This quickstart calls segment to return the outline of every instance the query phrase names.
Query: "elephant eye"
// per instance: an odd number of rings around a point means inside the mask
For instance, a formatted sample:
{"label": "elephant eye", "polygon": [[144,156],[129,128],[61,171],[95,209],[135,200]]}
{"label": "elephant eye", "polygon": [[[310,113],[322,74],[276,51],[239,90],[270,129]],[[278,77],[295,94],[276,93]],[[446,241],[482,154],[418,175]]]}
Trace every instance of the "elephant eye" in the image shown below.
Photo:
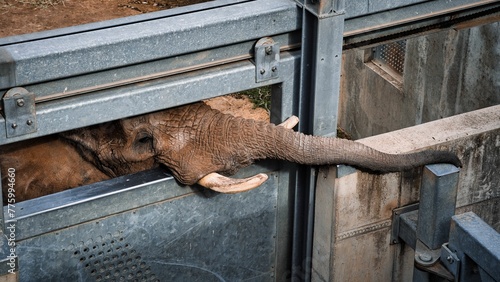
{"label": "elephant eye", "polygon": [[153,137],[150,134],[146,133],[139,133],[136,138],[136,142],[137,144],[142,146],[143,145],[148,145],[152,146],[153,141]]}
{"label": "elephant eye", "polygon": [[148,136],[144,136],[137,140],[137,142],[144,144],[150,143],[152,141],[152,137]]}

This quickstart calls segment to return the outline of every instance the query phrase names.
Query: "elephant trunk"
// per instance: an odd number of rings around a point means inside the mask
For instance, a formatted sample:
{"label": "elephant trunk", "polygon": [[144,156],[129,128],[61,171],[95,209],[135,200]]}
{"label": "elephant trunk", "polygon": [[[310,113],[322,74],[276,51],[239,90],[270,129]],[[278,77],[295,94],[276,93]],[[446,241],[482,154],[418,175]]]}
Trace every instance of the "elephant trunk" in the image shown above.
{"label": "elephant trunk", "polygon": [[445,151],[426,150],[413,153],[397,154],[390,154],[379,151],[358,142],[336,138],[331,138],[307,135],[290,130],[282,127],[264,123],[255,123],[257,133],[253,141],[259,144],[255,159],[272,158],[285,160],[301,164],[310,165],[321,165],[344,164],[353,166],[375,172],[392,172],[401,171],[427,164],[438,163],[450,163],[461,167],[461,163],[455,154]]}

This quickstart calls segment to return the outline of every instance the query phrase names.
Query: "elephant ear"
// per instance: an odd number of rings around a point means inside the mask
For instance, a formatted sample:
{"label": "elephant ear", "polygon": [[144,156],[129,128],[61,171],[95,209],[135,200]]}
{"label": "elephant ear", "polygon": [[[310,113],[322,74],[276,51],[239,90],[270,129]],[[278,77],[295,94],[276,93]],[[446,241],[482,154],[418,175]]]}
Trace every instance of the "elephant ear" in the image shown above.
{"label": "elephant ear", "polygon": [[[256,188],[263,184],[268,178],[267,174],[260,173],[251,177],[243,179],[239,179],[231,178],[221,175],[217,173],[210,173],[205,176],[198,181],[198,184],[204,187],[221,193],[225,193],[229,194],[243,192]],[[299,121],[298,117],[292,116],[279,125],[287,129],[291,129],[297,125]]]}
{"label": "elephant ear", "polygon": [[104,166],[103,165],[102,155],[100,154],[105,148],[105,144],[115,142],[117,141],[111,139],[123,138],[124,131],[119,121],[116,121],[88,127],[86,128],[78,129],[60,133],[60,136],[71,144],[85,160],[95,165],[100,170],[107,174],[109,176],[114,176],[114,172],[110,169]]}

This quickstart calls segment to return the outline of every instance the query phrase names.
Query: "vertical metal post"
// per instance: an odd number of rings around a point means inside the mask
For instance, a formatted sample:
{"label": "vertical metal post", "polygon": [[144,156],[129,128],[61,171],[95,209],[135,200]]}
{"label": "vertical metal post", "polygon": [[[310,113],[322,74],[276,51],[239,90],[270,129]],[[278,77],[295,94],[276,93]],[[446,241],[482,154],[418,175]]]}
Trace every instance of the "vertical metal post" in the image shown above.
{"label": "vertical metal post", "polygon": [[[300,131],[315,135],[330,136],[336,136],[337,115],[339,95],[344,21],[344,0],[297,0],[298,5],[302,8],[303,16],[302,31],[301,86],[300,91],[299,114],[301,121]],[[294,221],[295,234],[298,234],[292,257],[293,275],[292,280],[311,281],[311,272],[315,192],[315,171],[311,169],[300,172],[297,179],[296,202]]]}
{"label": "vertical metal post", "polygon": [[430,273],[421,271],[417,266],[421,268],[434,266],[441,256],[441,246],[448,241],[450,229],[451,219],[455,212],[458,178],[459,169],[453,165],[449,164],[436,164],[425,166],[422,177],[422,184],[420,188],[420,201],[418,215],[418,221],[416,229],[415,264],[413,276],[413,281],[430,281],[434,278]]}
{"label": "vertical metal post", "polygon": [[459,169],[453,165],[449,164],[437,164],[425,166],[422,179],[422,184],[420,192],[420,200],[417,229],[417,238],[431,250],[440,248],[442,244],[448,241],[451,219],[455,212],[457,191],[458,175]]}

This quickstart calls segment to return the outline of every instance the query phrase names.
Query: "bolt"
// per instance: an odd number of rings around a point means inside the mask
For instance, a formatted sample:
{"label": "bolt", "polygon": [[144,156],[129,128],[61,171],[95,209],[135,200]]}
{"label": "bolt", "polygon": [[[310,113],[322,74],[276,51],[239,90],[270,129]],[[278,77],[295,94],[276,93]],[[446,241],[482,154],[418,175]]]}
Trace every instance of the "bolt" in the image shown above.
{"label": "bolt", "polygon": [[395,239],[393,239],[392,243],[395,244],[397,244],[399,242]]}
{"label": "bolt", "polygon": [[14,123],[10,126],[14,129],[17,128],[17,124],[15,123]]}
{"label": "bolt", "polygon": [[265,52],[267,55],[271,55],[272,53],[272,46],[266,46],[265,48]]}
{"label": "bolt", "polygon": [[264,74],[265,73],[265,69],[261,69],[260,72],[260,74]]}
{"label": "bolt", "polygon": [[17,99],[16,102],[17,106],[22,107],[23,107],[25,103],[24,99],[20,98],[21,99]]}
{"label": "bolt", "polygon": [[273,66],[271,70],[273,71],[271,72],[276,72],[277,71],[277,67],[275,66]]}
{"label": "bolt", "polygon": [[419,254],[418,258],[422,261],[425,262],[431,262],[432,260],[432,256],[427,254]]}
{"label": "bolt", "polygon": [[454,263],[454,260],[452,256],[451,255],[446,258],[449,263],[452,264]]}
{"label": "bolt", "polygon": [[29,126],[31,126],[33,123],[33,121],[31,120],[27,120],[26,124]]}

